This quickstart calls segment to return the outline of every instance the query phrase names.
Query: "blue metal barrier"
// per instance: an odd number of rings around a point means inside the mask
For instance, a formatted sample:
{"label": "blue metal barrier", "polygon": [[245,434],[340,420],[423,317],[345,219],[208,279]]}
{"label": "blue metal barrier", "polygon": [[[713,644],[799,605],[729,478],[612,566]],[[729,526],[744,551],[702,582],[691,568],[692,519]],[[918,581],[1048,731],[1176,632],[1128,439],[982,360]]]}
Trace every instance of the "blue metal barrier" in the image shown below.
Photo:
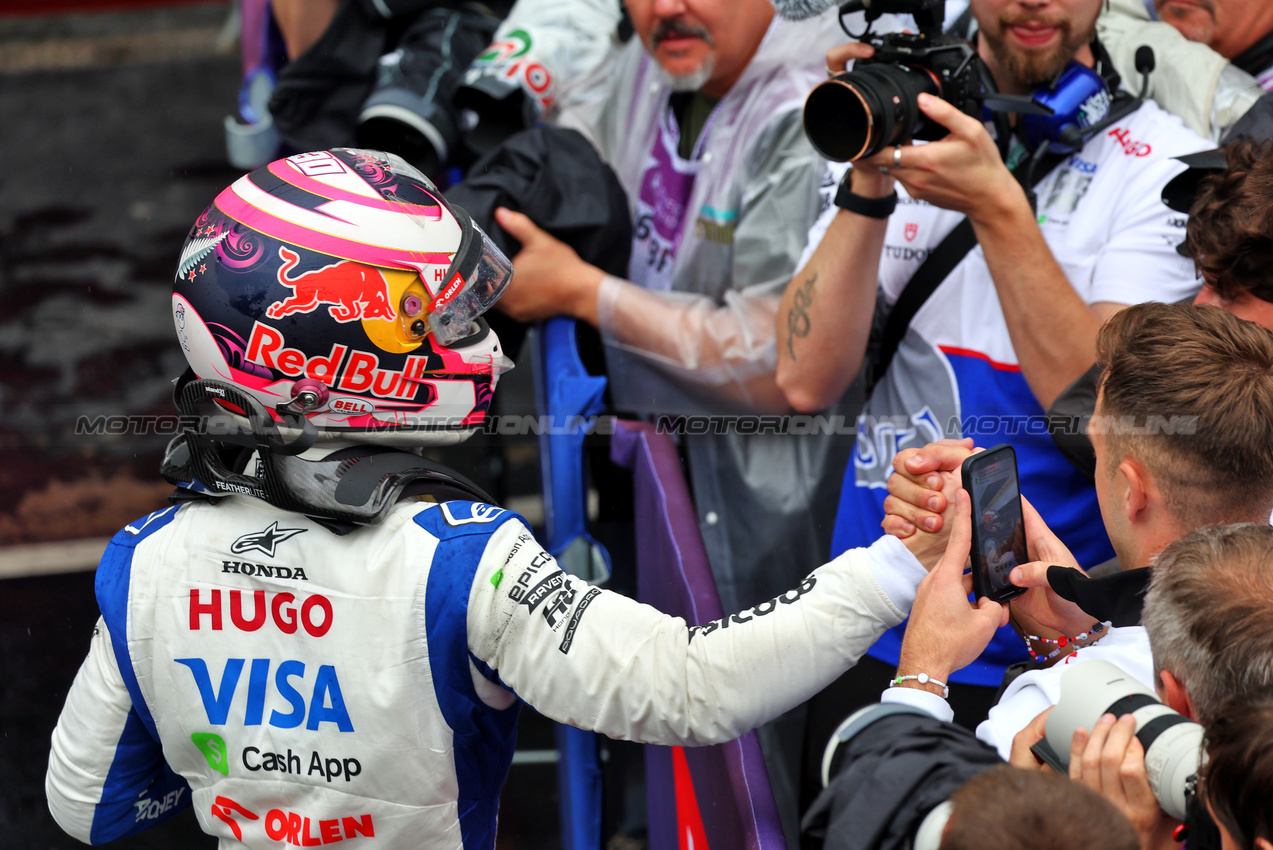
{"label": "blue metal barrier", "polygon": [[[561,316],[538,324],[535,330],[537,412],[552,426],[541,430],[539,437],[546,522],[546,547],[566,572],[597,584],[610,578],[609,554],[587,533],[587,495],[584,471],[583,444],[589,418],[601,413],[606,378],[589,375],[581,362],[575,340],[575,321]],[[599,850],[601,839],[602,786],[597,734],[559,724],[556,731],[562,836],[564,850]]]}

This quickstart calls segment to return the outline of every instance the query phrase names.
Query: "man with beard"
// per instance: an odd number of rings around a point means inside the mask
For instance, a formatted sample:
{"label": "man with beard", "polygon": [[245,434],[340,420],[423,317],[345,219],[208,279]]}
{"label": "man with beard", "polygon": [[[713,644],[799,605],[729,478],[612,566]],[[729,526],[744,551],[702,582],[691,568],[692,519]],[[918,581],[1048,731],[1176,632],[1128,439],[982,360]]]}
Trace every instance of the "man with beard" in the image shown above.
{"label": "man with beard", "polygon": [[[1101,563],[1112,551],[1101,523],[1095,492],[1051,443],[1042,410],[1094,361],[1096,332],[1104,319],[1129,303],[1182,300],[1198,288],[1189,262],[1174,250],[1184,234],[1185,219],[1161,203],[1162,186],[1183,167],[1171,157],[1200,150],[1207,144],[1150,102],[1085,140],[1083,147],[1048,170],[1036,184],[1037,208],[1009,169],[1030,153],[1014,129],[1005,164],[989,128],[938,98],[920,94],[919,108],[951,134],[931,144],[888,148],[855,164],[843,182],[835,207],[823,215],[810,238],[810,251],[783,300],[778,319],[778,381],[795,408],[814,411],[839,395],[860,370],[875,314],[891,309],[920,265],[966,217],[978,244],[961,257],[910,319],[889,366],[876,365],[878,380],[859,427],[852,465],[846,475],[833,541],[837,553],[877,534],[892,457],[901,449],[943,438],[971,437],[982,447],[1011,442],[1017,452],[1022,491],[1040,494],[1039,510],[1056,521],[1052,528],[1083,563]],[[1101,0],[973,0],[971,7],[979,25],[976,47],[1002,92],[1025,95],[1048,83],[1073,60],[1109,78],[1109,63],[1093,31]],[[1020,639],[1004,628],[980,660],[957,675],[951,693],[956,719],[969,726],[984,718],[1006,665],[1026,657]],[[882,637],[827,707],[827,724],[815,724],[805,759],[821,752],[831,726],[856,704],[874,699],[897,665],[901,629]],[[871,55],[870,45],[849,43],[830,51],[831,66]]]}

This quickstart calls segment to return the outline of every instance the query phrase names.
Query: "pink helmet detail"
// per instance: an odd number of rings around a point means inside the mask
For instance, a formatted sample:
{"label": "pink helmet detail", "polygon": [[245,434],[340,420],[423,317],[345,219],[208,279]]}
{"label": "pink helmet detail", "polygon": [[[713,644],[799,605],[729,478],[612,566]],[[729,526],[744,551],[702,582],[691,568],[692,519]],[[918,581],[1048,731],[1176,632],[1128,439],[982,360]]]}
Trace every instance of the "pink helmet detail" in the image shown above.
{"label": "pink helmet detail", "polygon": [[337,149],[288,157],[246,175],[224,190],[196,221],[183,249],[174,284],[173,315],[184,354],[196,376],[234,383],[272,411],[305,389],[322,401],[304,411],[323,437],[405,445],[456,442],[484,420],[499,374],[512,365],[479,315],[499,297],[512,269],[462,210],[450,206],[427,177],[395,156],[374,151]]}

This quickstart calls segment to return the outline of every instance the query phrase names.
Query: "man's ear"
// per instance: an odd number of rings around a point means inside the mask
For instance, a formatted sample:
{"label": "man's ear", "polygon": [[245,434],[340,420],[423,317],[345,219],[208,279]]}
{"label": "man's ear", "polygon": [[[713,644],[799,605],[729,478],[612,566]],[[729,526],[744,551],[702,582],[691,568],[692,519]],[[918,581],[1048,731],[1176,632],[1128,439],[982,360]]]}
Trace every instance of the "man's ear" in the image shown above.
{"label": "man's ear", "polygon": [[1119,476],[1124,486],[1122,497],[1122,508],[1129,524],[1135,524],[1144,519],[1144,514],[1150,503],[1152,494],[1156,493],[1156,485],[1148,471],[1135,458],[1125,457],[1118,467]]}
{"label": "man's ear", "polygon": [[1170,671],[1162,670],[1159,674],[1161,689],[1160,693],[1163,699],[1164,704],[1173,710],[1191,720],[1197,720],[1189,694],[1183,685]]}

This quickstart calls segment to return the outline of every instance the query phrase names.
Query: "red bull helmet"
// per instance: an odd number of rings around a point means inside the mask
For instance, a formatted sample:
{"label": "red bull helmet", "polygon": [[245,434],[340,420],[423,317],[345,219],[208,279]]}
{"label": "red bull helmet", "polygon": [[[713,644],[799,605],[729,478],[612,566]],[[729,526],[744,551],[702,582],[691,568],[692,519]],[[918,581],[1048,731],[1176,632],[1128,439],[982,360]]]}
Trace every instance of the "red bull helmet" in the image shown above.
{"label": "red bull helmet", "polygon": [[223,191],[196,221],[182,249],[171,304],[178,338],[195,377],[230,385],[261,404],[273,419],[302,413],[320,439],[395,445],[449,444],[466,438],[484,421],[499,374],[513,366],[481,315],[494,304],[511,278],[512,265],[462,209],[450,206],[425,175],[392,154],[354,149],[338,149],[286,157],[250,173]]}

